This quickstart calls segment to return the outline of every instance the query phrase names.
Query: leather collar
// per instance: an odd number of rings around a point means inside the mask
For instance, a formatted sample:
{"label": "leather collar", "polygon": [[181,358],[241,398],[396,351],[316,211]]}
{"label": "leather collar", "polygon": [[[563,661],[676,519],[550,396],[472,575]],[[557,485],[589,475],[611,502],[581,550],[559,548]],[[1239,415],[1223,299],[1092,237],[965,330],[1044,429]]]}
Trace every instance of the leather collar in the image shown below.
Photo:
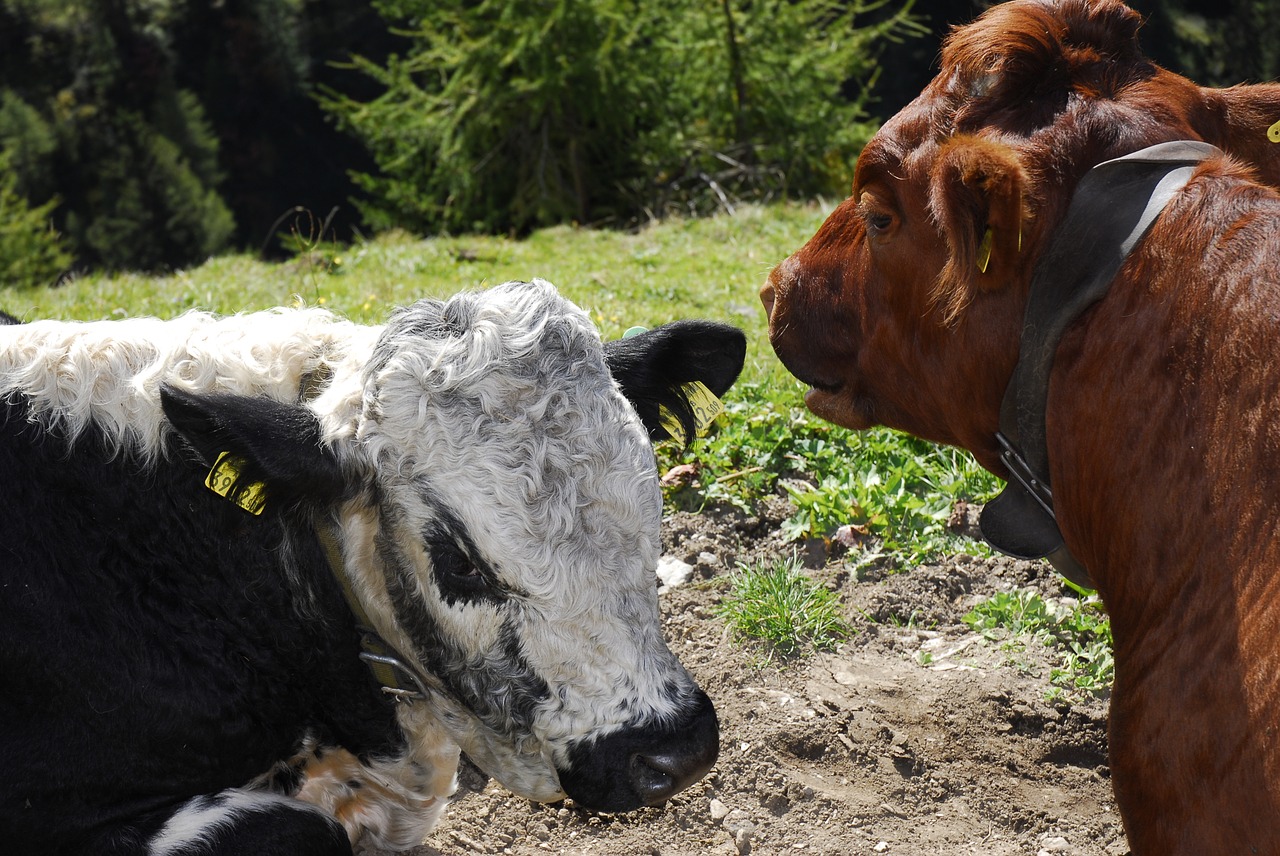
{"label": "leather collar", "polygon": [[402,701],[420,701],[431,697],[429,687],[439,692],[443,691],[438,681],[434,681],[415,668],[375,631],[346,572],[335,524],[322,524],[315,529],[330,568],[340,585],[345,599],[356,620],[361,643],[360,659],[366,663],[383,691]]}
{"label": "leather collar", "polygon": [[1200,141],[1176,141],[1159,144],[1095,166],[1080,181],[1065,217],[1035,269],[1028,298],[1019,358],[1002,402],[997,439],[1010,478],[1004,490],[984,507],[979,522],[984,539],[1001,552],[1023,559],[1048,558],[1058,572],[1081,587],[1095,587],[1087,569],[1067,550],[1054,515],[1046,434],[1046,412],[1049,378],[1056,349],[1064,330],[1107,291],[1123,263],[1170,200],[1185,186],[1199,162],[1221,151]]}

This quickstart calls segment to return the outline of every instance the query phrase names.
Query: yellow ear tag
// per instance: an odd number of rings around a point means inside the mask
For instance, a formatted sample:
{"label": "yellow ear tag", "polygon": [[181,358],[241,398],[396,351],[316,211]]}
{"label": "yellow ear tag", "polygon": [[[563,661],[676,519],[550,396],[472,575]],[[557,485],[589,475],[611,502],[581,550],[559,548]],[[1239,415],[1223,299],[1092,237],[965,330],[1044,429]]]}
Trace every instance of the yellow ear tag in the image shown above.
{"label": "yellow ear tag", "polygon": [[[205,485],[216,494],[227,498],[240,473],[244,461],[224,451],[218,457],[205,480]],[[255,483],[246,487],[234,501],[236,505],[253,514],[260,515],[265,507],[266,499],[265,484]]]}
{"label": "yellow ear tag", "polygon": [[[701,436],[714,419],[724,412],[724,405],[705,384],[696,381],[683,386],[695,420],[696,435]],[[685,435],[679,419],[666,406],[659,406],[659,422],[675,440],[682,443],[686,441]]]}
{"label": "yellow ear tag", "polygon": [[977,252],[977,266],[980,272],[985,274],[988,268],[992,252],[993,236],[992,228],[988,227],[979,245]]}
{"label": "yellow ear tag", "polygon": [[1280,143],[1280,121],[1279,121],[1269,127],[1267,131],[1267,135],[1269,140],[1274,143]]}

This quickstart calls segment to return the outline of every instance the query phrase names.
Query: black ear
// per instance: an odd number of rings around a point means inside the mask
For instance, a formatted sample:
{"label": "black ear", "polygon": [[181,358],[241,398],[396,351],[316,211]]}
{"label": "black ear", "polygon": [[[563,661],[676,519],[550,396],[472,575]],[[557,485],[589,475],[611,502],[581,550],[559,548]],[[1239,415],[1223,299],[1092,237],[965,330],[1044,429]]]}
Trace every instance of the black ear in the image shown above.
{"label": "black ear", "polygon": [[610,371],[637,412],[653,440],[663,439],[671,436],[660,422],[660,407],[665,406],[680,422],[686,438],[694,438],[696,423],[685,385],[697,381],[703,383],[717,396],[723,395],[735,382],[742,368],[746,350],[746,340],[742,331],[729,325],[703,320],[687,320],[672,322],[630,337],[605,343],[605,355]]}
{"label": "black ear", "polygon": [[224,452],[237,459],[239,472],[229,496],[235,500],[254,484],[264,484],[268,502],[294,504],[299,502],[324,503],[340,497],[345,485],[336,455],[322,442],[319,422],[311,411],[300,405],[282,403],[269,398],[222,394],[194,394],[166,384],[160,390],[161,407],[174,428],[211,467]]}

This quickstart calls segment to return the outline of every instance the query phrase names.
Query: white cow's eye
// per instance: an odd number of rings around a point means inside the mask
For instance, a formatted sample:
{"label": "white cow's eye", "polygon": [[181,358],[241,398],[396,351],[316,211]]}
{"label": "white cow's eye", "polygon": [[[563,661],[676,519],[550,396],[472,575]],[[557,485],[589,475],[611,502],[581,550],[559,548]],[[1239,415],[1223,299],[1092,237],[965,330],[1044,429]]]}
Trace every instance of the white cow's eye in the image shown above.
{"label": "white cow's eye", "polygon": [[467,600],[490,597],[494,594],[482,569],[452,540],[440,539],[428,543],[432,566],[436,582],[442,594],[450,601],[461,599]]}

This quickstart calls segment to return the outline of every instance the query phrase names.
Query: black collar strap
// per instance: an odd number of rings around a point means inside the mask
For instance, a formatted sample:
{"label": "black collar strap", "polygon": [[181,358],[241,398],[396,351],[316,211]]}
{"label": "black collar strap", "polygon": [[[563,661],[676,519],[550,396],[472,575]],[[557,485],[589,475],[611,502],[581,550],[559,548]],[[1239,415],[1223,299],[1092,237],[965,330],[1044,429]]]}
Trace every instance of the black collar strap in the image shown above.
{"label": "black collar strap", "polygon": [[[407,664],[394,648],[376,633],[347,575],[338,539],[333,525],[321,524],[316,531],[332,572],[340,584],[345,599],[357,622],[357,628],[361,636],[361,660],[365,661],[383,690],[401,700],[423,700],[429,697],[428,684],[435,685],[436,681],[431,681]],[[400,677],[409,678],[406,683]]]}
{"label": "black collar strap", "polygon": [[1066,548],[1054,516],[1048,469],[1046,414],[1049,377],[1058,343],[1067,326],[1107,292],[1120,267],[1171,198],[1183,188],[1200,162],[1220,151],[1198,140],[1167,142],[1097,165],[1080,180],[1065,218],[1035,269],[1028,298],[1019,360],[1002,401],[997,439],[1010,479],[1003,492],[983,508],[979,525],[985,539],[1002,552],[1023,559],[1048,558],[1058,572],[1079,586],[1094,587],[1088,572]]}
{"label": "black collar strap", "polygon": [[[424,680],[374,629],[347,575],[335,525],[326,523],[317,526],[316,531],[331,571],[339,583],[346,601],[357,622],[357,629],[361,636],[361,652],[359,656],[368,666],[383,690],[401,700],[423,700],[429,696]],[[303,375],[300,385],[300,400],[304,402],[312,401],[321,394],[332,379],[332,368],[321,362],[314,370]],[[409,679],[407,683],[401,680],[401,675]]]}

